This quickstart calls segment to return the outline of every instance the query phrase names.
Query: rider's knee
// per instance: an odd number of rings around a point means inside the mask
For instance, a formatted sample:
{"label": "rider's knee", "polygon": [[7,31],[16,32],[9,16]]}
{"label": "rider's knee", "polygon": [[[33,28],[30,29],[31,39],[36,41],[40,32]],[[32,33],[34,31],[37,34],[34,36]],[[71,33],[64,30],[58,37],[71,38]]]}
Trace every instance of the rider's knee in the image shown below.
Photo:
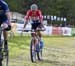
{"label": "rider's knee", "polygon": [[2,27],[5,31],[7,31],[11,30],[11,25],[6,24],[8,23],[4,23],[3,22]]}
{"label": "rider's knee", "polygon": [[31,36],[34,37],[35,37],[35,33],[31,33]]}
{"label": "rider's knee", "polygon": [[7,25],[9,26],[6,28],[5,27],[5,31],[7,31],[11,30],[11,25]]}
{"label": "rider's knee", "polygon": [[41,34],[41,32],[38,32],[39,37],[43,36]]}
{"label": "rider's knee", "polygon": [[32,41],[33,39],[36,44],[38,43],[38,39],[36,37],[32,37]]}
{"label": "rider's knee", "polygon": [[33,40],[37,40],[36,39],[35,35],[34,37],[32,37]]}
{"label": "rider's knee", "polygon": [[8,27],[8,24],[7,23],[3,23],[2,26],[3,30],[4,29]]}

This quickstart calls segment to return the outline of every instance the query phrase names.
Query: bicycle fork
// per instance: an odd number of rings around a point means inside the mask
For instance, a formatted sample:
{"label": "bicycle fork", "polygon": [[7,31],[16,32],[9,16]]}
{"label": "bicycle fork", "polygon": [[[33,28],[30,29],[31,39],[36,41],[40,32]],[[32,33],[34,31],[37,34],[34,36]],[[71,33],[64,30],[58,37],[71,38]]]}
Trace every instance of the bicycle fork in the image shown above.
{"label": "bicycle fork", "polygon": [[1,37],[1,33],[0,35],[0,61],[2,61],[2,44]]}

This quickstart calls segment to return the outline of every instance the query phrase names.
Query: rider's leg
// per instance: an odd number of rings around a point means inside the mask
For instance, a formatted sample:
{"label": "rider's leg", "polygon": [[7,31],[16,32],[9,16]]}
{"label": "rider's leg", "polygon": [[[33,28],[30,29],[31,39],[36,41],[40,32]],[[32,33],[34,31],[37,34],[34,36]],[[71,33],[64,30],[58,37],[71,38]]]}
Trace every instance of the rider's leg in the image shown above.
{"label": "rider's leg", "polygon": [[39,30],[37,33],[39,37],[39,40],[41,40],[42,36],[41,32]]}
{"label": "rider's leg", "polygon": [[36,36],[35,37],[35,33],[32,33],[32,38],[34,42],[34,46],[36,46],[37,43],[38,45],[38,40]]}
{"label": "rider's leg", "polygon": [[34,48],[36,51],[36,44],[38,44],[38,40],[36,36],[34,35],[36,34],[32,34],[32,39],[34,42]]}
{"label": "rider's leg", "polygon": [[8,44],[7,40],[8,32],[7,31],[3,31],[4,39],[4,46],[5,50],[8,50]]}
{"label": "rider's leg", "polygon": [[42,35],[40,31],[37,32],[39,36],[38,40],[39,38],[40,44],[40,49],[42,49],[44,45],[44,43],[42,39]]}
{"label": "rider's leg", "polygon": [[[7,41],[8,33],[6,30],[3,31],[4,41],[4,50],[8,50],[8,45]],[[7,23],[3,23],[3,28],[5,29],[9,26],[8,25]]]}
{"label": "rider's leg", "polygon": [[34,46],[36,46],[37,43],[38,45],[38,39],[35,37],[33,37],[34,42]]}

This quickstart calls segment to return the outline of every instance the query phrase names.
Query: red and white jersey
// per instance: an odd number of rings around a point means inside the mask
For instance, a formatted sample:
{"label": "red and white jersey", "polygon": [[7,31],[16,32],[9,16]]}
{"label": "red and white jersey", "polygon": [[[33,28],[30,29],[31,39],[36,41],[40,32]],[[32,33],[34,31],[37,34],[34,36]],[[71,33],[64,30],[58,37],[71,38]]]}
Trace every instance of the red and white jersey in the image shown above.
{"label": "red and white jersey", "polygon": [[43,19],[43,18],[42,14],[40,10],[36,10],[32,11],[33,10],[28,10],[26,15],[25,18],[26,21],[31,20],[38,20],[42,21]]}

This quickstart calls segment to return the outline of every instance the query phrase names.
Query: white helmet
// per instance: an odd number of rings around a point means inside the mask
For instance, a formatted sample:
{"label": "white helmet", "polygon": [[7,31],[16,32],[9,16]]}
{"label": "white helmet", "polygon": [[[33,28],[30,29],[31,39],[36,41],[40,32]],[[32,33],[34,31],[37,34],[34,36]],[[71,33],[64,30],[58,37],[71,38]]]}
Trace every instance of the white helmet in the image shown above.
{"label": "white helmet", "polygon": [[31,10],[37,10],[38,8],[39,7],[35,4],[32,4],[30,7]]}

